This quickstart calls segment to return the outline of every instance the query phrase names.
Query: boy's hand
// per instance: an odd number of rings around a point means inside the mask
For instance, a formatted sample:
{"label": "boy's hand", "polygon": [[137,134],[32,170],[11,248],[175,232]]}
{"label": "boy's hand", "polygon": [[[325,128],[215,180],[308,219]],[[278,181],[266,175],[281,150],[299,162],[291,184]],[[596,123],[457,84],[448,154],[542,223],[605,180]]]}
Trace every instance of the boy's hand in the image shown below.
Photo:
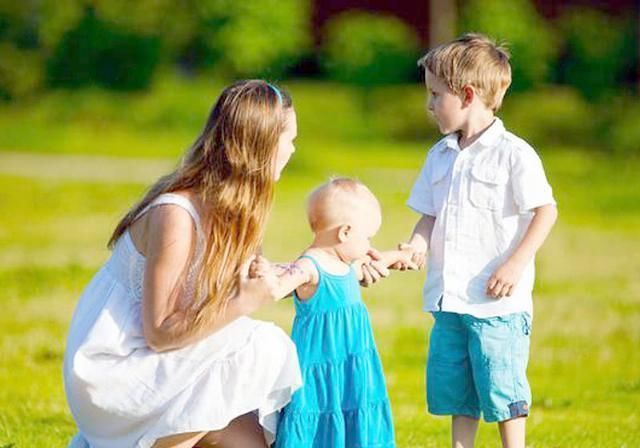
{"label": "boy's hand", "polygon": [[506,296],[508,297],[512,295],[513,290],[520,279],[524,266],[515,262],[507,260],[504,264],[499,267],[489,279],[487,284],[486,293],[487,295],[496,299],[500,299]]}
{"label": "boy's hand", "polygon": [[412,245],[405,243],[400,243],[398,246],[398,250],[399,250],[403,259],[397,262],[390,266],[391,269],[402,270],[410,269],[413,270],[420,270],[424,267],[425,263],[425,253],[417,251],[415,249]]}

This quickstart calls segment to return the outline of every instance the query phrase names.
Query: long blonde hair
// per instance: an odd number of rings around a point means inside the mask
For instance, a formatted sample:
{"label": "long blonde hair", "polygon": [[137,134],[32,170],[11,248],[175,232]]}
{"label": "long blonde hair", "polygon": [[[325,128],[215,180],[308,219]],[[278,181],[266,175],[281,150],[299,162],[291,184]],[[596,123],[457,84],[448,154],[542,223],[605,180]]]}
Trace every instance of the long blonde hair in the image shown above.
{"label": "long blonde hair", "polygon": [[293,107],[291,97],[285,92],[261,80],[246,80],[235,83],[224,90],[213,107],[203,131],[186,153],[177,169],[156,181],[142,199],[122,219],[116,227],[107,245],[112,248],[120,237],[138,217],[142,210],[161,194],[187,189],[199,192],[206,207],[205,219],[209,224],[201,263],[196,278],[196,297],[203,297],[195,311],[195,323],[197,327],[222,311],[237,289],[240,269],[244,261],[259,250],[272,201],[274,185],[274,167],[279,138],[286,125],[286,109]]}

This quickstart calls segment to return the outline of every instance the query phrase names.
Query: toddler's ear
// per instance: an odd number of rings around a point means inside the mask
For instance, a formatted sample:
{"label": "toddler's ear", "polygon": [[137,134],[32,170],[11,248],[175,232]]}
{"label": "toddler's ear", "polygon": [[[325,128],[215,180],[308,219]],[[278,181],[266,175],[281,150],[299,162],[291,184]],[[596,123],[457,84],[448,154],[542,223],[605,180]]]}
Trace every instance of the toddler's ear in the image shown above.
{"label": "toddler's ear", "polygon": [[348,240],[351,230],[351,225],[347,224],[343,224],[345,225],[341,225],[338,229],[338,238],[341,243],[342,243]]}

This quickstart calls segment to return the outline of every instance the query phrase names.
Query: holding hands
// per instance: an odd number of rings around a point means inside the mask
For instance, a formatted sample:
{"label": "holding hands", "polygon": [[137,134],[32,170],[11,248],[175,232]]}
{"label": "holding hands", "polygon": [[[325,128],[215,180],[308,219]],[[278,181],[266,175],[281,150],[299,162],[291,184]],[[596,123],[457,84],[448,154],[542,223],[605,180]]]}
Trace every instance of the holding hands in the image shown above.
{"label": "holding hands", "polygon": [[390,273],[383,259],[383,255],[377,250],[372,248],[364,259],[357,260],[355,263],[361,266],[362,278],[360,281],[360,286],[367,287],[375,283],[381,279],[388,277]]}
{"label": "holding hands", "polygon": [[250,258],[241,268],[239,283],[239,289],[235,298],[239,303],[247,314],[251,314],[263,306],[276,300],[278,291],[279,281],[275,272],[266,258],[259,255]]}
{"label": "holding hands", "polygon": [[400,270],[420,270],[424,268],[425,264],[426,256],[425,252],[417,250],[415,247],[407,243],[400,243],[398,246],[399,260],[392,268]]}
{"label": "holding hands", "polygon": [[370,250],[367,257],[356,262],[361,265],[362,274],[361,285],[366,287],[389,275],[389,269],[402,270],[421,270],[424,266],[425,254],[417,251],[413,246],[406,244],[400,244],[398,249],[389,251],[381,252],[374,249]]}

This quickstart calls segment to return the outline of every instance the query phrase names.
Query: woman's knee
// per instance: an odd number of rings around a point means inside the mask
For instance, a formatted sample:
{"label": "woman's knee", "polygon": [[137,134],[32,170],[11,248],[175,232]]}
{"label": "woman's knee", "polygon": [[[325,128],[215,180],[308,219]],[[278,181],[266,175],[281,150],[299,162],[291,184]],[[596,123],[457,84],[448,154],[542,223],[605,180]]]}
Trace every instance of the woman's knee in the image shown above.
{"label": "woman's knee", "polygon": [[205,434],[204,432],[194,432],[190,433],[183,433],[165,437],[159,439],[154,443],[153,448],[192,448],[196,446]]}
{"label": "woman's knee", "polygon": [[235,419],[225,428],[219,431],[213,431],[208,433],[198,442],[197,447],[202,448],[266,448],[267,446],[262,428],[254,413],[249,413]]}

